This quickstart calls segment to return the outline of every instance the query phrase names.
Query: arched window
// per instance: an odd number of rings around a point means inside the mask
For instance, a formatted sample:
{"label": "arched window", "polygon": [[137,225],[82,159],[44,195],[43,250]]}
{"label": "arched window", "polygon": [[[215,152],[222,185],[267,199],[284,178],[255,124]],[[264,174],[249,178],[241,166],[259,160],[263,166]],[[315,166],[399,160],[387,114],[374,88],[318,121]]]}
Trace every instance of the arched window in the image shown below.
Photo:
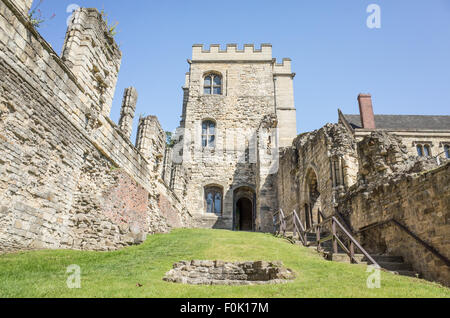
{"label": "arched window", "polygon": [[223,200],[223,195],[222,190],[218,187],[206,187],[205,190],[205,195],[206,211],[207,213],[222,214],[222,210],[223,206],[222,202]]}
{"label": "arched window", "polygon": [[427,158],[428,157],[432,156],[431,149],[429,145],[424,145],[424,154]]}
{"label": "arched window", "polygon": [[202,126],[202,147],[205,148],[215,148],[216,132],[216,123],[210,120],[206,120],[208,121],[203,121]]}
{"label": "arched window", "polygon": [[221,95],[222,93],[222,78],[221,76],[217,74],[212,73],[207,75],[204,79],[204,94],[207,95]]}
{"label": "arched window", "polygon": [[423,155],[423,149],[422,145],[416,145],[417,152],[419,157],[422,157]]}
{"label": "arched window", "polygon": [[417,144],[416,147],[418,154],[419,157],[423,157],[423,156],[427,157],[431,157],[432,155],[431,149],[430,145],[426,144],[425,145],[419,144]]}

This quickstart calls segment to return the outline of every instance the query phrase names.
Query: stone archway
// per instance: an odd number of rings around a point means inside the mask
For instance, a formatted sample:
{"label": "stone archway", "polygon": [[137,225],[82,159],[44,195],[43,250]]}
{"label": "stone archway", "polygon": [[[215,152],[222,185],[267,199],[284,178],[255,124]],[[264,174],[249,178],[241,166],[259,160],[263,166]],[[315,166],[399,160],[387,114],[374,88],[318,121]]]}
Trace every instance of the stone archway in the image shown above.
{"label": "stone archway", "polygon": [[321,204],[319,188],[318,179],[316,174],[314,170],[310,169],[306,175],[305,190],[306,197],[305,198],[304,217],[306,228],[311,229],[314,223],[318,223],[319,219],[319,211],[321,211]]}
{"label": "stone archway", "polygon": [[233,226],[233,230],[242,231],[255,231],[255,204],[256,202],[255,193],[253,189],[249,187],[241,187],[234,190],[234,203]]}

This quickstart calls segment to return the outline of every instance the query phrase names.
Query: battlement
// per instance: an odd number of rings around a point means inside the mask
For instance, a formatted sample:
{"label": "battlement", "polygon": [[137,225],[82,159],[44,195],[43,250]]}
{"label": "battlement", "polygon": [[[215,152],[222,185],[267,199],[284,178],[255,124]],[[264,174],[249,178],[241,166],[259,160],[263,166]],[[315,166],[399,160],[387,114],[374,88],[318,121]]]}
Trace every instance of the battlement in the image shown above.
{"label": "battlement", "polygon": [[277,75],[294,75],[292,72],[291,65],[292,67],[291,59],[287,58],[283,58],[282,63],[275,63],[274,66],[274,74]]}
{"label": "battlement", "polygon": [[192,59],[193,62],[199,61],[203,62],[214,61],[272,61],[272,44],[261,44],[260,49],[256,49],[254,44],[244,44],[243,50],[239,50],[237,44],[227,44],[226,49],[222,51],[219,44],[215,44],[211,45],[209,49],[205,49],[203,44],[193,44]]}

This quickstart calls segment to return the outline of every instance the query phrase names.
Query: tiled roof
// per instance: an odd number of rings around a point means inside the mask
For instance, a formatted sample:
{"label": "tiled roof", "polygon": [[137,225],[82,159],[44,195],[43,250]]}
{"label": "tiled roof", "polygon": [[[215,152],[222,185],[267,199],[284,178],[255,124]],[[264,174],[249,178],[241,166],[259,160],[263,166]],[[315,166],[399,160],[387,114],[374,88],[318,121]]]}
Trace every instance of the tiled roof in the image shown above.
{"label": "tiled roof", "polygon": [[[440,116],[418,115],[375,115],[375,123],[377,129],[402,130],[450,130],[450,116]],[[362,128],[360,115],[343,115],[353,129],[357,129]]]}

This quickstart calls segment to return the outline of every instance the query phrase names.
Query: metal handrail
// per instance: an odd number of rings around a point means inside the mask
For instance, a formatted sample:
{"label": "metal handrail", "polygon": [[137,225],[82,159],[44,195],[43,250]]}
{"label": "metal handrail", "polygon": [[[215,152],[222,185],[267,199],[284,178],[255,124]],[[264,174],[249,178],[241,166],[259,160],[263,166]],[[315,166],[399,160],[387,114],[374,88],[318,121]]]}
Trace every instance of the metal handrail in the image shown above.
{"label": "metal handrail", "polygon": [[[285,236],[286,230],[286,218],[282,209],[279,209],[279,210],[273,213],[274,231],[274,232],[279,234],[283,233],[283,236]],[[278,221],[274,221],[277,216],[278,214]]]}
{"label": "metal handrail", "polygon": [[[333,244],[333,253],[338,253],[338,244],[350,258],[351,262],[358,263],[358,261],[355,257],[354,249],[355,247],[360,250],[363,255],[374,265],[378,268],[382,268],[379,265],[338,220],[335,216],[331,216],[326,218],[319,223],[312,226],[316,230],[317,242],[317,249],[320,250],[320,244],[327,241],[332,240]],[[297,232],[298,232],[300,239],[305,247],[307,244],[306,236],[307,232],[304,227],[296,211],[294,209],[292,214],[294,227],[293,232],[294,238]],[[279,228],[278,232],[283,234],[285,237],[286,229],[286,222],[287,218],[281,208],[280,210],[274,213],[274,217],[279,214],[279,221],[275,223]],[[332,234],[327,237],[322,239],[320,238],[321,228],[331,222],[332,228]],[[350,241],[350,245],[348,249],[338,236],[337,234],[336,225],[341,230]],[[319,211],[323,218],[325,216]]]}
{"label": "metal handrail", "polygon": [[[343,249],[353,262],[358,263],[358,262],[354,256],[354,247],[358,248],[361,252],[371,263],[377,267],[381,267],[379,265],[370,255],[358,242],[345,228],[338,220],[335,216],[330,216],[324,220],[320,223],[315,225],[316,230],[318,237],[318,249],[320,248],[320,244],[327,241],[332,240],[333,242],[333,253],[337,253],[338,251],[337,245],[340,245],[342,249]],[[332,226],[332,234],[324,239],[320,239],[320,230],[322,227],[331,222]],[[348,249],[339,238],[337,235],[336,224],[340,229],[350,241],[350,245]]]}
{"label": "metal handrail", "polygon": [[[306,231],[302,223],[299,218],[297,213],[296,210],[293,210],[294,223],[294,227],[299,233],[299,237],[300,237],[303,244],[305,246],[307,245],[306,232]],[[294,231],[294,235],[295,237],[295,233]]]}

